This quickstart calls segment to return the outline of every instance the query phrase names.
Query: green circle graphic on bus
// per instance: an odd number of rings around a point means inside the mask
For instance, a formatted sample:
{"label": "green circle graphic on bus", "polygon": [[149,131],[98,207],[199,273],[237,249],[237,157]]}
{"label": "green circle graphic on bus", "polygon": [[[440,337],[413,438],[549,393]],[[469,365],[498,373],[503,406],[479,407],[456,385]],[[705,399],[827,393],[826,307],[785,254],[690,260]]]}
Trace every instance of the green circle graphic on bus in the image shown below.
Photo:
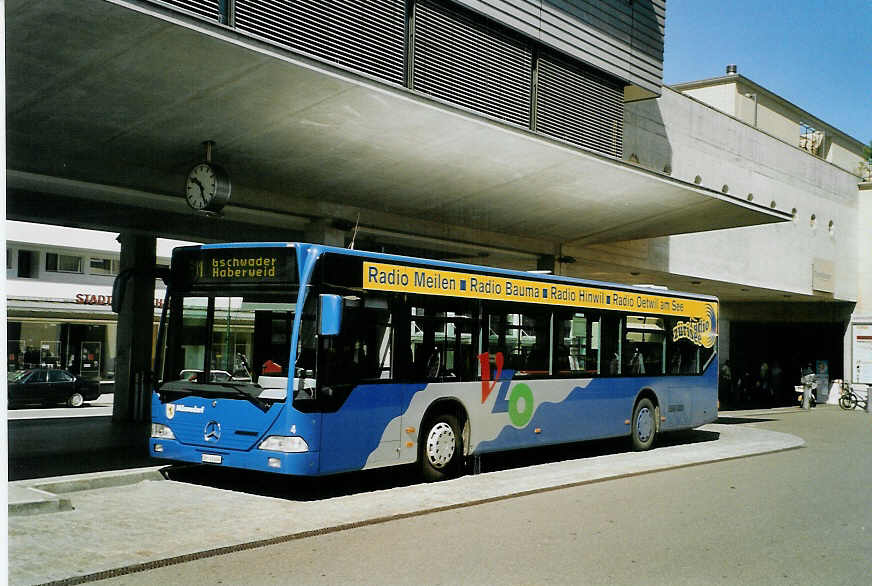
{"label": "green circle graphic on bus", "polygon": [[510,419],[513,425],[517,427],[523,427],[527,425],[532,417],[533,413],[533,393],[529,386],[525,384],[519,384],[514,387],[510,393],[508,411]]}

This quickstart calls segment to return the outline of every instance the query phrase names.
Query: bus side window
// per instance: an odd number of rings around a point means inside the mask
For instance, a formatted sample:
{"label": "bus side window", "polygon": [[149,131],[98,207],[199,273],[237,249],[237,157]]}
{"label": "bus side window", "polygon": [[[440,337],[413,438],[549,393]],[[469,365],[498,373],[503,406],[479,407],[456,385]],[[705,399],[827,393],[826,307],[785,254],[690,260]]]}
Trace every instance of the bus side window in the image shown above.
{"label": "bus side window", "polygon": [[686,321],[681,318],[667,318],[667,353],[669,360],[668,374],[679,375],[699,374],[700,370],[700,360],[702,348],[687,338],[682,338],[675,340],[672,332],[679,322]]}
{"label": "bus side window", "polygon": [[563,376],[589,376],[602,373],[602,365],[600,359],[600,338],[601,324],[599,314],[587,311],[562,310],[555,313],[555,374]]}
{"label": "bus side window", "polygon": [[362,382],[388,379],[392,378],[391,352],[393,341],[393,326],[387,300],[382,297],[354,298],[346,297],[343,309],[343,323],[339,335],[326,338],[322,341],[326,354],[322,381],[328,385],[353,385]]}
{"label": "bus side window", "polygon": [[622,374],[624,370],[621,359],[621,332],[623,319],[618,315],[607,312],[603,312],[601,320],[600,331],[601,374],[616,375]]}
{"label": "bus side window", "polygon": [[492,356],[499,352],[503,352],[505,368],[513,371],[517,377],[538,377],[547,376],[550,371],[550,326],[551,316],[550,311],[534,307],[498,304],[494,303],[486,305],[487,319],[487,351]]}
{"label": "bus side window", "polygon": [[642,315],[627,315],[625,319],[626,332],[623,346],[624,356],[623,364],[628,368],[625,374],[638,375],[660,375],[665,373],[666,350],[665,321],[662,317]]}
{"label": "bus side window", "polygon": [[419,380],[463,381],[476,379],[478,364],[477,357],[478,350],[477,305],[466,300],[422,297],[413,299],[410,311],[410,321],[411,379]]}

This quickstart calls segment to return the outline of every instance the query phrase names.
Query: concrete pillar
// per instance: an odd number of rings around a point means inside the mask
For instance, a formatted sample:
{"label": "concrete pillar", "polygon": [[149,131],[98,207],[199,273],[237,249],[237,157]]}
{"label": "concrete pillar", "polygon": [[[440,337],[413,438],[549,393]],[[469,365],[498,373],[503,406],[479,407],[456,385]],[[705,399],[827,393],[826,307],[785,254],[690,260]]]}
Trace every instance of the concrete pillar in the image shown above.
{"label": "concrete pillar", "polygon": [[152,366],[154,314],[154,270],[156,259],[156,237],[123,232],[118,238],[121,245],[120,268],[122,274],[129,269],[133,270],[131,277],[127,279],[119,312],[117,330],[113,417],[114,421],[146,421],[150,419],[150,399],[149,376]]}
{"label": "concrete pillar", "polygon": [[305,228],[304,233],[304,237],[307,242],[339,247],[345,247],[345,231],[334,227],[330,221],[325,219],[320,219],[311,221]]}

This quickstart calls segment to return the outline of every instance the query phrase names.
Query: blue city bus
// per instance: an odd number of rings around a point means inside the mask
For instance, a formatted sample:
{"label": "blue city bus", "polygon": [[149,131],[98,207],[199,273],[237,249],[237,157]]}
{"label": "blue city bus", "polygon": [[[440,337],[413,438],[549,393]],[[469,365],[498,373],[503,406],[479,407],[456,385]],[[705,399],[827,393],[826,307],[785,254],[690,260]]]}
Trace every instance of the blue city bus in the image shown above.
{"label": "blue city bus", "polygon": [[650,449],[658,433],[697,427],[717,419],[717,298],[708,296],[300,243],[247,243],[185,247],[174,250],[156,352],[156,380],[151,399],[152,427],[149,452],[156,458],[297,475],[323,475],[416,462],[425,478],[435,480],[458,474],[470,457],[492,452],[626,435],[636,450]]}

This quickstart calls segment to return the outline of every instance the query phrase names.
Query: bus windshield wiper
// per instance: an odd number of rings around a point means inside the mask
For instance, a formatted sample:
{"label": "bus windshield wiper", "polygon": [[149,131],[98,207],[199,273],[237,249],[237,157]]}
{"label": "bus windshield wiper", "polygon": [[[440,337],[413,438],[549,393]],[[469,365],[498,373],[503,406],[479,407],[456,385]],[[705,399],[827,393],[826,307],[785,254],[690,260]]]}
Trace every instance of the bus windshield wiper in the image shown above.
{"label": "bus windshield wiper", "polygon": [[265,412],[270,408],[270,405],[265,401],[243,389],[239,383],[220,382],[222,383],[211,383],[211,384],[234,390],[238,394],[245,398],[260,409]]}
{"label": "bus windshield wiper", "polygon": [[233,390],[234,394],[242,397],[249,401],[260,409],[265,412],[270,408],[270,404],[266,401],[244,390],[245,385],[239,383],[221,382],[199,383],[188,381],[172,381],[161,386],[158,392],[162,397],[170,397],[179,398],[189,395],[197,395],[201,396],[221,392],[216,387]]}

